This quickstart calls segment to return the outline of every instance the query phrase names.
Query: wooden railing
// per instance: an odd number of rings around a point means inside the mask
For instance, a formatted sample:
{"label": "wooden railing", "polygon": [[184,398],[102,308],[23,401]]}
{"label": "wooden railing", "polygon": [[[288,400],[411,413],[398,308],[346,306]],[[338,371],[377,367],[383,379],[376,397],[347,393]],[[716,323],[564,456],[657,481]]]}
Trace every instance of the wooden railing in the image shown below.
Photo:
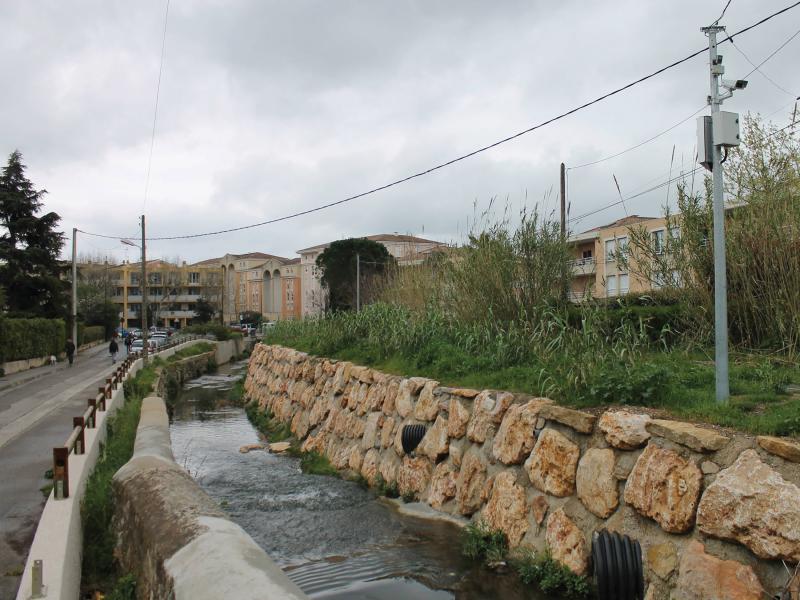
{"label": "wooden railing", "polygon": [[[54,498],[58,500],[68,498],[70,494],[69,465],[69,454],[81,455],[85,454],[85,430],[96,428],[97,413],[106,411],[108,401],[112,399],[112,393],[124,382],[129,370],[136,360],[141,357],[141,352],[133,352],[128,355],[105,381],[105,385],[99,386],[97,394],[87,401],[87,408],[82,415],[73,418],[73,428],[64,445],[53,448],[53,474]],[[157,354],[178,345],[198,338],[198,335],[182,336],[174,341],[150,350],[149,354]]]}

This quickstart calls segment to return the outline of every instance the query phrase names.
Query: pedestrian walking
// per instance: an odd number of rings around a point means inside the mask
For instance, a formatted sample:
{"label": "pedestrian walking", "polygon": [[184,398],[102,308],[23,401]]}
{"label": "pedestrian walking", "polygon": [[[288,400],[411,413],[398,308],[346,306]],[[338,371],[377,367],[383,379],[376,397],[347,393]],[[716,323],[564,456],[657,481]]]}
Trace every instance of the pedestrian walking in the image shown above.
{"label": "pedestrian walking", "polygon": [[125,339],[126,353],[126,355],[130,355],[131,349],[131,347],[133,343],[133,335],[129,332]]}
{"label": "pedestrian walking", "polygon": [[73,365],[75,350],[75,345],[70,337],[66,342],[65,349],[66,355],[68,359],[69,365],[71,368]]}
{"label": "pedestrian walking", "polygon": [[116,356],[119,350],[118,345],[116,340],[116,336],[113,336],[110,343],[109,347],[109,351],[112,359],[112,364],[116,363]]}

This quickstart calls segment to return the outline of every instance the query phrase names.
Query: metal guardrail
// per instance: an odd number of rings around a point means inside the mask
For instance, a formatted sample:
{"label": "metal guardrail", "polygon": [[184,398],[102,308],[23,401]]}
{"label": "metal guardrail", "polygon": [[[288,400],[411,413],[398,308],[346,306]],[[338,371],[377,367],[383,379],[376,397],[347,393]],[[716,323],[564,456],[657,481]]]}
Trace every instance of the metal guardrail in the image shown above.
{"label": "metal guardrail", "polygon": [[[124,361],[115,369],[111,377],[105,378],[105,385],[98,387],[98,393],[87,401],[87,408],[82,415],[73,418],[73,429],[63,446],[53,447],[53,476],[54,496],[56,500],[66,499],[70,496],[69,475],[69,454],[81,455],[85,453],[85,429],[95,429],[98,411],[105,412],[107,407],[107,401],[111,400],[113,392],[124,382],[133,363],[143,355],[139,352],[135,352],[128,355]],[[197,339],[201,336],[188,335],[174,341],[151,350],[148,354],[154,355],[186,342]]]}

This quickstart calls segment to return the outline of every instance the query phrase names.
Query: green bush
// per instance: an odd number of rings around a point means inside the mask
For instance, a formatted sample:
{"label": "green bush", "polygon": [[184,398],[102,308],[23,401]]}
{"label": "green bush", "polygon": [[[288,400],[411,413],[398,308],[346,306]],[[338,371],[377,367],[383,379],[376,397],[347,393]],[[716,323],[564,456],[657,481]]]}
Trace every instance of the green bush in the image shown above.
{"label": "green bush", "polygon": [[58,354],[64,351],[66,339],[66,328],[63,320],[38,318],[26,319],[0,319],[0,363],[11,361],[45,357]]}
{"label": "green bush", "polygon": [[584,577],[576,575],[565,566],[553,559],[548,551],[538,556],[529,550],[518,554],[511,562],[523,582],[528,585],[535,585],[546,594],[557,594],[559,598],[588,598],[591,594],[591,587],[588,580]]}
{"label": "green bush", "polygon": [[611,364],[604,368],[597,369],[586,386],[581,392],[580,400],[590,405],[605,404],[650,405],[658,405],[665,397],[672,372],[666,366],[649,363],[638,363],[633,365]]}
{"label": "green bush", "polygon": [[508,553],[508,542],[505,533],[500,530],[492,530],[484,520],[478,520],[467,525],[463,532],[462,553],[468,558],[475,560],[480,560],[486,563],[504,561]]}
{"label": "green bush", "polygon": [[84,326],[83,328],[79,327],[78,335],[79,345],[90,343],[96,341],[102,341],[105,337],[105,330],[104,326]]}

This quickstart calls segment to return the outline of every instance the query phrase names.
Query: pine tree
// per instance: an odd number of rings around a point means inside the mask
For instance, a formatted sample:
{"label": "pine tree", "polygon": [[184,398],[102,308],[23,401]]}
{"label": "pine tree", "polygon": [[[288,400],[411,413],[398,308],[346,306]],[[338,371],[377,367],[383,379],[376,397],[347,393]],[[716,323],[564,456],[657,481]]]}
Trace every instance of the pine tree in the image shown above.
{"label": "pine tree", "polygon": [[55,318],[66,316],[66,283],[59,279],[58,257],[64,242],[64,235],[55,229],[60,220],[59,215],[53,212],[38,216],[46,190],[36,190],[25,174],[25,168],[19,151],[13,151],[0,178],[0,285],[5,294],[5,306],[10,316]]}

